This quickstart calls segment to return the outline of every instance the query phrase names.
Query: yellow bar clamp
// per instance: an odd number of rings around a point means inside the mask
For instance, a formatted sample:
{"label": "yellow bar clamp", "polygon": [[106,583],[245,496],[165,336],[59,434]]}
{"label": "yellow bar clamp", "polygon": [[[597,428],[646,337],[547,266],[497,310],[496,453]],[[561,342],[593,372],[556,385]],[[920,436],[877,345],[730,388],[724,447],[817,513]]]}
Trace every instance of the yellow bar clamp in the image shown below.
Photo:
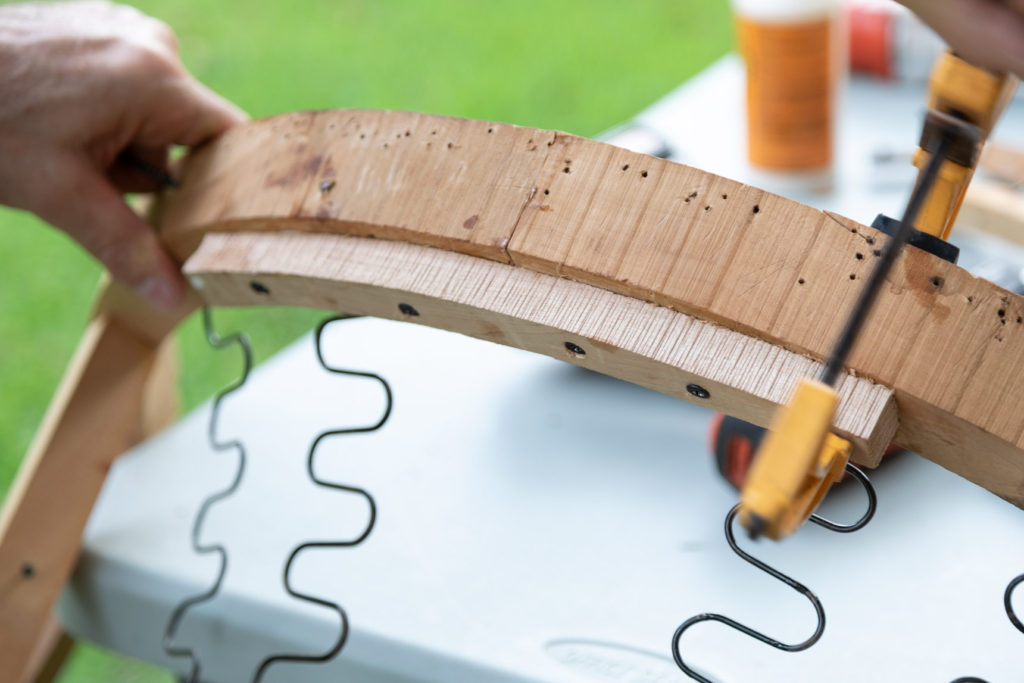
{"label": "yellow bar clamp", "polygon": [[[969,63],[948,51],[938,58],[929,78],[928,108],[959,117],[980,128],[982,145],[1016,89],[1017,79],[1011,75],[994,73]],[[948,160],[943,163],[940,174],[914,226],[918,230],[943,239],[948,239],[976,165],[976,160],[969,165],[962,165]],[[929,154],[919,149],[913,161],[919,170],[927,165]]]}
{"label": "yellow bar clamp", "polygon": [[[835,389],[821,382],[805,378],[797,387],[788,404],[778,409],[746,478],[741,495],[739,518],[753,537],[764,535],[776,540],[789,536],[811,516],[832,485],[841,478],[852,451],[852,444],[830,432],[839,400]],[[962,119],[981,129],[979,138],[984,141],[1017,85],[1015,77],[995,74],[973,66],[951,53],[946,53],[938,61],[930,79],[929,107],[942,114]],[[976,164],[979,146],[978,134],[966,135],[958,140],[959,148],[949,149],[915,222],[919,230],[945,239],[951,227]],[[914,161],[922,170],[928,165],[929,153],[921,149]],[[943,133],[925,125],[922,144],[928,146],[929,136]],[[957,164],[950,157],[964,161]]]}
{"label": "yellow bar clamp", "polygon": [[850,442],[831,433],[831,426],[838,404],[838,395],[832,387],[813,379],[803,379],[799,384],[789,402],[778,409],[745,481],[741,495],[739,516],[741,523],[753,537],[764,535],[776,541],[789,536],[809,518],[833,484],[841,478],[852,450]]}

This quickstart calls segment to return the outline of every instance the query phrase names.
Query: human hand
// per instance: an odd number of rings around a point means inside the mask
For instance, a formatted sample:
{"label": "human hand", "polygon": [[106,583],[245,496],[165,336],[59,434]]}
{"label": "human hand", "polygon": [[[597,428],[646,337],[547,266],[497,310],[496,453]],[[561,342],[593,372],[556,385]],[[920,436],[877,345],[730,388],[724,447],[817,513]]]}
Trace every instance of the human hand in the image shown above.
{"label": "human hand", "polygon": [[897,0],[914,12],[946,40],[960,55],[973,64],[996,71],[1010,72],[1024,78],[1024,0]]}
{"label": "human hand", "polygon": [[170,145],[195,145],[246,119],[238,109],[190,77],[179,60],[175,35],[167,25],[128,7],[101,1],[0,5],[0,157],[0,203],[32,212],[72,237],[153,306],[166,309],[176,307],[184,298],[184,284],[177,266],[164,251],[153,230],[126,205],[121,193],[156,190],[158,182],[124,159],[126,153],[155,168],[165,169]]}

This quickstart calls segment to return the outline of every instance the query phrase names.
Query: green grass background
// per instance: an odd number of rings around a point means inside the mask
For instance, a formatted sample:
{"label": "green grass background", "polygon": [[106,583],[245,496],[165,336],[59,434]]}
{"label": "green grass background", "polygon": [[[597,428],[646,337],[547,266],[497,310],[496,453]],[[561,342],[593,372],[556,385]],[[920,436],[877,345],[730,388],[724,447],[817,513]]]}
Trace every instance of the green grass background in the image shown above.
{"label": "green grass background", "polygon": [[[297,110],[348,107],[403,109],[548,127],[591,137],[628,118],[727,51],[733,44],[727,0],[340,0],[216,0],[146,0],[135,6],[170,23],[179,36],[183,61],[197,77],[256,117]],[[100,269],[63,235],[24,214],[0,208],[0,497],[7,489],[84,326]],[[216,319],[222,331],[243,328],[253,336],[258,360],[266,357],[311,327],[321,315],[310,310],[273,310],[221,312]],[[183,372],[181,384],[185,407],[192,408],[230,378],[236,367],[207,350],[195,316],[179,332]],[[77,647],[59,680],[65,682],[172,681],[167,672],[117,657],[85,644]]]}

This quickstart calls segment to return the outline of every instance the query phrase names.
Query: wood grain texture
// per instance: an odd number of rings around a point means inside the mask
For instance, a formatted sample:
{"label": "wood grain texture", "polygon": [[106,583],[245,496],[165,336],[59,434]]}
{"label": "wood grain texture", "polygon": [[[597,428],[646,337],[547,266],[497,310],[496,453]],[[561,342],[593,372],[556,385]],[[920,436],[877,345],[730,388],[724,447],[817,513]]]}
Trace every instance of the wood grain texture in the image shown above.
{"label": "wood grain texture", "polygon": [[[126,289],[105,281],[101,286],[97,309],[58,388],[0,513],[0,681],[28,681],[49,671],[43,664],[57,665],[67,642],[55,631],[51,608],[77,561],[82,532],[112,461],[165,422],[174,403],[175,388],[171,385],[173,346],[159,352],[161,341],[194,306],[195,297],[173,313],[154,315]],[[56,657],[47,656],[51,648]]]}
{"label": "wood grain texture", "polygon": [[[181,258],[193,252],[204,233],[241,231],[306,232],[384,237],[513,264],[525,270],[567,278],[695,316],[810,358],[824,358],[887,237],[871,228],[699,170],[565,134],[418,114],[365,111],[337,111],[286,115],[235,129],[193,156],[184,171],[182,189],[165,195],[160,232]],[[850,358],[850,370],[893,389],[902,412],[897,441],[1024,506],[1024,336],[1024,299],[920,250],[910,249],[899,258]],[[986,456],[972,456],[983,443]],[[989,460],[1005,464],[989,471]]]}
{"label": "wood grain texture", "polygon": [[[820,363],[763,341],[670,309],[573,281],[435,248],[352,236],[240,233],[207,235],[184,269],[210,304],[232,306],[289,305],[414,322],[548,355],[765,425],[799,379],[820,372]],[[890,389],[849,375],[838,386],[842,401],[836,427],[855,444],[857,462],[876,466],[898,425]],[[697,399],[685,389],[692,382],[709,390],[710,398]],[[583,351],[569,351],[566,341]]]}
{"label": "wood grain texture", "polygon": [[22,681],[23,666],[49,625],[50,610],[77,560],[81,534],[112,460],[140,440],[140,401],[153,356],[153,349],[107,317],[100,317],[91,322],[12,488],[0,517],[0,681]]}
{"label": "wood grain texture", "polygon": [[180,191],[170,191],[162,208],[162,233],[181,257],[195,248],[201,235],[194,228],[215,224],[228,229],[304,229],[285,225],[289,218],[309,219],[301,222],[314,232],[327,220],[344,226],[344,232],[430,244],[507,262],[505,246],[518,217],[534,190],[534,183],[555,134],[516,126],[402,112],[353,111],[308,113],[275,117],[229,133],[189,160]]}

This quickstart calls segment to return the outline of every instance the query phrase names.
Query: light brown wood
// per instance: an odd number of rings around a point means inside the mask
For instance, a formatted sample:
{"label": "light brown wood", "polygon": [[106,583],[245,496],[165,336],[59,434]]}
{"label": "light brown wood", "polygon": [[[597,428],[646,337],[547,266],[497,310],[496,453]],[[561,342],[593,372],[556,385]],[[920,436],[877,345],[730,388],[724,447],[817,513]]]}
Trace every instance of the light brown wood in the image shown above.
{"label": "light brown wood", "polygon": [[[144,438],[143,412],[144,396],[159,344],[158,326],[152,318],[128,324],[121,321],[139,304],[103,286],[100,300],[121,302],[100,313],[89,324],[0,512],[0,681],[25,681],[36,674],[29,659],[37,647],[43,647],[52,624],[52,606],[77,561],[81,533],[113,459]],[[189,304],[173,315],[161,316],[167,334],[190,309]],[[169,387],[164,383],[161,393],[168,393]]]}
{"label": "light brown wood", "polygon": [[502,124],[401,112],[362,111],[338,113],[329,111],[280,116],[248,126],[242,135],[225,134],[213,147],[188,159],[180,190],[169,190],[160,209],[163,236],[182,259],[197,246],[203,229],[228,217],[237,228],[243,222],[262,229],[277,230],[281,218],[301,216],[315,220],[342,218],[347,232],[430,244],[507,262],[506,244],[511,228],[533,193],[534,182],[556,133]]}
{"label": "light brown wood", "polygon": [[104,316],[91,322],[7,499],[0,520],[0,680],[13,681],[22,680],[26,659],[46,630],[52,605],[77,560],[79,541],[88,514],[103,482],[112,459],[139,440],[139,400],[152,359],[152,349]]}
{"label": "light brown wood", "polygon": [[152,367],[142,397],[142,410],[140,430],[144,440],[173,425],[181,415],[180,394],[178,390],[179,369],[178,346],[173,336],[169,336],[157,347]]}
{"label": "light brown wood", "polygon": [[995,179],[1009,184],[1018,185],[1024,184],[1024,149],[1010,147],[994,142],[990,142],[985,147],[982,153],[979,165],[980,170],[985,174]]}
{"label": "light brown wood", "polygon": [[[765,425],[800,378],[819,373],[821,364],[768,343],[682,313],[588,285],[456,253],[416,245],[349,236],[241,233],[208,235],[184,268],[205,299],[215,305],[276,305],[303,306],[418,323],[548,355]],[[857,461],[875,466],[896,430],[896,411],[890,390],[864,379],[845,377],[839,388],[842,402],[836,423],[839,430],[854,441]],[[709,399],[696,399],[685,388],[693,382],[710,391]],[[582,355],[569,350],[566,341],[584,350]],[[402,304],[412,307],[416,314],[404,313]]]}
{"label": "light brown wood", "polygon": [[74,640],[63,631],[61,626],[55,617],[51,616],[50,620],[37,644],[36,649],[30,659],[21,683],[52,683],[57,677],[74,646]]}
{"label": "light brown wood", "polygon": [[[479,122],[458,122],[421,114],[339,111],[284,116],[236,129],[197,154],[186,167],[181,190],[166,195],[160,231],[182,257],[192,252],[205,232],[292,231],[386,237],[511,263],[526,270],[564,277],[680,311],[817,359],[825,357],[887,237],[871,228],[702,171],[565,134]],[[1024,299],[920,250],[910,248],[898,261],[848,362],[852,371],[893,389],[902,413],[898,441],[1020,505],[1024,503],[1024,364],[1022,358]]]}
{"label": "light brown wood", "polygon": [[1024,244],[1024,191],[991,181],[976,180],[967,193],[958,224],[994,235],[1017,244]]}

